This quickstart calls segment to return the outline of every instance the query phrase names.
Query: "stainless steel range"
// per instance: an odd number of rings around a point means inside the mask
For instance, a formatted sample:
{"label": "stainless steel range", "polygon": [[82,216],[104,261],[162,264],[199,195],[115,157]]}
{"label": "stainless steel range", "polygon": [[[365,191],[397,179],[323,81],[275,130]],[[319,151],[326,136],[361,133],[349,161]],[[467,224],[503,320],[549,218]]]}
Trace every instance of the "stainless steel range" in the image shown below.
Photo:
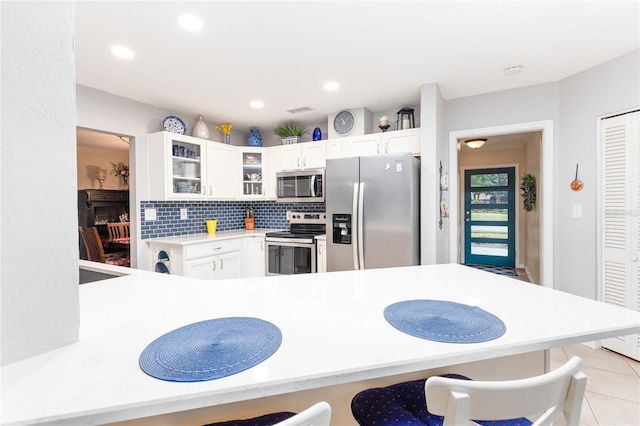
{"label": "stainless steel range", "polygon": [[316,249],[315,236],[326,234],[326,214],[322,212],[288,212],[290,227],[289,231],[267,233],[265,239],[267,247],[266,253],[267,275],[284,275],[310,273],[316,272]]}

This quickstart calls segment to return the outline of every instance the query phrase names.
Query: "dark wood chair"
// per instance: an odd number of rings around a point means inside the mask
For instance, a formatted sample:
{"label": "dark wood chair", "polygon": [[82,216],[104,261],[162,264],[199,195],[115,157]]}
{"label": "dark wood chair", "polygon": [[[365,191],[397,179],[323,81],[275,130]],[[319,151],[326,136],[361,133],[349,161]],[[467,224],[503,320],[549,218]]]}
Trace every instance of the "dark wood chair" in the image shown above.
{"label": "dark wood chair", "polygon": [[99,234],[97,228],[93,227],[86,227],[78,226],[78,229],[84,243],[87,254],[87,259],[91,261],[123,266],[129,266],[128,256],[128,252],[109,253],[105,255],[103,244]]}
{"label": "dark wood chair", "polygon": [[118,243],[123,244],[130,244],[130,222],[110,222],[106,224],[109,232],[110,242]]}

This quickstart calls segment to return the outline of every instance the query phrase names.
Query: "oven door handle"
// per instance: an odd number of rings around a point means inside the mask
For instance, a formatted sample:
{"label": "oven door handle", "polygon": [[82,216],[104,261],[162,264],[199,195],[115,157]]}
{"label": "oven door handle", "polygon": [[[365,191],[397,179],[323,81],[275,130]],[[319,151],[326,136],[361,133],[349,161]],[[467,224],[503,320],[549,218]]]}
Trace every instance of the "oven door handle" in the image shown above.
{"label": "oven door handle", "polygon": [[353,240],[352,244],[353,264],[355,270],[360,269],[358,251],[358,241],[359,243],[358,235],[359,231],[358,224],[358,197],[360,184],[357,182],[353,184],[352,216],[352,233],[355,235],[352,235]]}

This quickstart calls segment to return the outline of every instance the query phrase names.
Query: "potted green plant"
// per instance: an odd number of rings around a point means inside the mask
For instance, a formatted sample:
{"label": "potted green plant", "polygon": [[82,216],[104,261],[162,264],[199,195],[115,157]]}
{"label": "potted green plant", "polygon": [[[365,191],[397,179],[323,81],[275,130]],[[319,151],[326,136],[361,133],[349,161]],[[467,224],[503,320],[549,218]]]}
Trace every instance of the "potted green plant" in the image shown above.
{"label": "potted green plant", "polygon": [[283,144],[287,144],[298,143],[301,141],[303,135],[307,133],[307,129],[299,123],[291,121],[281,123],[274,129],[274,133],[281,138]]}

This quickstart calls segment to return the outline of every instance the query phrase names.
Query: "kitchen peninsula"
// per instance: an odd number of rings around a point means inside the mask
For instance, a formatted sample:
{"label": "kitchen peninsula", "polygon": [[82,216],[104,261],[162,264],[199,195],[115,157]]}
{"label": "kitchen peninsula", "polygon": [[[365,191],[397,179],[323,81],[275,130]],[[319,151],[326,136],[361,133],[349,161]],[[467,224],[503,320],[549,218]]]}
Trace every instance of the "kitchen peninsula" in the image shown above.
{"label": "kitchen peninsula", "polygon": [[[334,410],[333,425],[355,424],[348,411],[351,397],[360,389],[442,371],[458,371],[479,378],[520,377],[543,372],[548,366],[548,348],[640,332],[640,316],[636,312],[455,264],[229,280],[207,281],[134,270],[128,275],[80,286],[80,342],[2,368],[2,424],[103,424],[165,414],[162,424],[179,424],[168,420],[180,415],[182,424],[219,420],[226,416],[248,415],[282,409],[299,410],[314,400],[327,400]],[[278,350],[261,364],[232,376],[204,382],[181,383],[162,381],[146,375],[138,366],[138,356],[151,341],[176,328],[201,320],[237,316],[257,317],[275,324],[282,331],[282,342]],[[495,340],[471,344],[442,343],[412,337],[395,329],[384,320],[383,309],[394,302],[414,299],[437,299],[477,306],[499,317],[506,326],[506,333]],[[146,424],[161,424],[158,418]]]}

